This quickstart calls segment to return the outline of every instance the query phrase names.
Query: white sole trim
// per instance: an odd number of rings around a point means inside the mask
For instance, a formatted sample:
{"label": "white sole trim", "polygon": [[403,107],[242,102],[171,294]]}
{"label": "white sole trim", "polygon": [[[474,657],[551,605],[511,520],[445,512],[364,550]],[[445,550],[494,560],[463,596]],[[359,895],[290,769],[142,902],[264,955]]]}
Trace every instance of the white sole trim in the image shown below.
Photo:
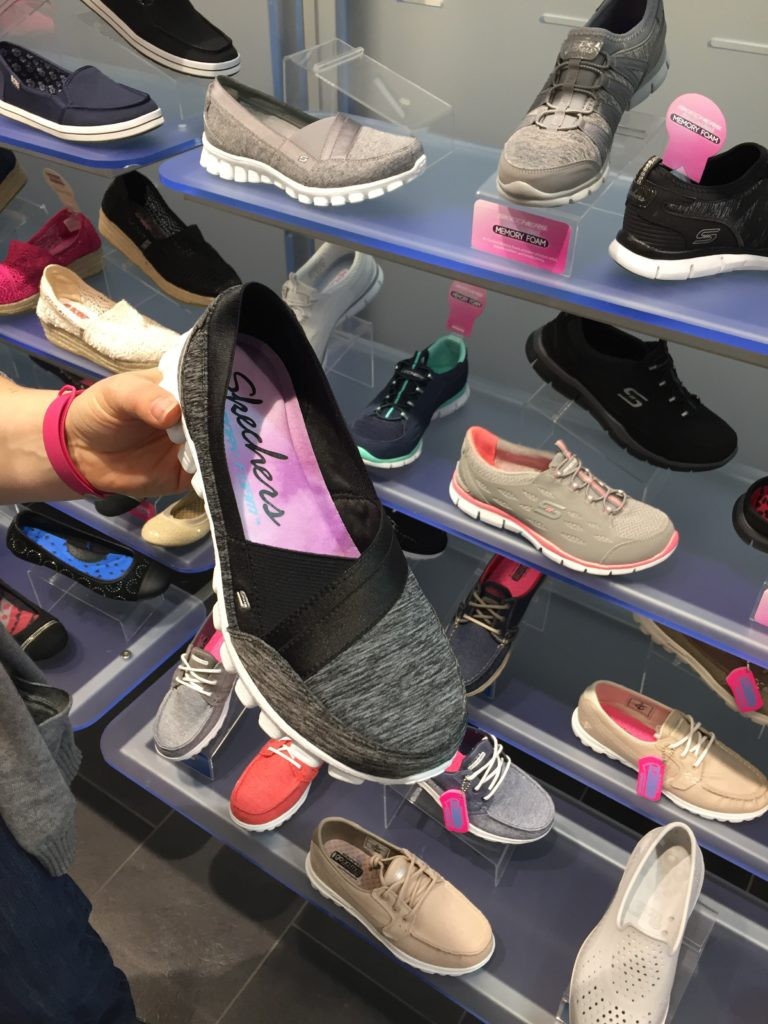
{"label": "white sole trim", "polygon": [[419,176],[426,167],[426,155],[422,154],[410,169],[397,175],[366,183],[334,188],[316,188],[299,183],[266,164],[256,160],[227,153],[213,146],[203,134],[200,164],[209,173],[228,181],[253,184],[265,183],[273,185],[285,191],[287,195],[306,205],[327,206],[338,206],[380,197],[401,187]]}
{"label": "white sole trim", "polygon": [[[192,474],[191,487],[204,503],[210,526],[215,563],[212,584],[217,600],[212,612],[214,625],[222,634],[224,641],[221,651],[221,660],[225,670],[237,676],[234,693],[246,708],[258,706],[261,710],[258,724],[270,738],[290,737],[305,752],[328,766],[328,775],[340,781],[356,784],[368,781],[384,784],[407,784],[421,781],[442,773],[449,764],[450,760],[432,769],[402,778],[388,778],[367,774],[344,764],[310,742],[285,721],[269,703],[243,665],[230,638],[226,607],[222,598],[223,584],[214,522],[210,513],[203,479],[194,444],[188,432],[182,411],[181,423],[166,432],[174,444],[181,445],[178,455],[182,467]],[[180,401],[178,386],[178,369],[190,331],[180,337],[178,344],[164,354],[158,366],[163,375],[159,385]]]}
{"label": "white sole trim", "polygon": [[160,108],[129,121],[93,126],[80,126],[62,125],[23,110],[0,99],[0,114],[18,122],[45,132],[62,140],[93,143],[126,138],[145,133],[163,124],[164,119]]}
{"label": "white sole trim", "polygon": [[590,575],[609,576],[630,575],[653,567],[663,562],[673,554],[676,548],[666,552],[654,560],[646,562],[639,566],[624,568],[597,568],[557,554],[545,546],[522,526],[514,523],[502,515],[477,506],[463,498],[455,489],[452,482],[449,486],[449,495],[454,505],[471,518],[497,528],[522,536],[537,550],[552,561],[567,568]]}
{"label": "white sole trim", "polygon": [[100,0],[82,0],[85,4],[105,21],[121,36],[133,46],[138,52],[157,63],[180,72],[203,77],[215,77],[219,75],[234,75],[240,70],[240,56],[232,60],[219,63],[201,62],[185,59],[158,48],[137,34]]}
{"label": "white sole trim", "polygon": [[657,260],[637,254],[615,239],[609,244],[609,253],[615,262],[634,274],[652,280],[680,281],[711,276],[737,271],[768,271],[768,256],[745,254],[725,254]]}
{"label": "white sole trim", "polygon": [[[502,837],[484,830],[469,822],[469,834],[487,841],[502,845],[527,845],[544,838],[551,830],[551,827],[546,833],[525,839],[515,839]],[[419,783],[419,787],[426,793],[440,806],[440,791],[432,787],[429,780]],[[460,839],[461,834],[457,833]]]}
{"label": "white sole trim", "polygon": [[[693,805],[670,793],[666,789],[662,789],[663,796],[679,807],[691,813],[708,820],[735,823],[753,820],[765,814],[768,809],[768,805],[759,811],[740,814],[736,813],[716,813]],[[573,732],[583,745],[595,752],[618,762],[635,772],[637,766],[623,758],[596,740],[582,727],[578,717],[578,706],[572,714],[571,723]]]}
{"label": "white sole trim", "polygon": [[371,935],[380,943],[395,957],[401,961],[425,973],[449,976],[458,976],[474,972],[484,966],[491,958],[495,949],[495,936],[490,953],[481,961],[471,967],[457,968],[449,968],[428,964],[413,958],[396,947],[361,915],[358,911],[345,901],[333,890],[318,878],[311,865],[310,853],[305,860],[305,871],[312,886],[323,896],[347,912],[366,928]]}
{"label": "white sole trim", "polygon": [[172,756],[165,753],[159,748],[153,737],[153,742],[156,752],[164,759],[172,762],[181,763],[196,756],[204,750],[215,738],[221,730],[225,722],[234,690],[234,686],[223,705],[221,715],[212,731],[207,734],[204,739],[184,754],[179,756]]}
{"label": "white sole trim", "polygon": [[609,171],[609,164],[606,163],[597,177],[575,192],[563,191],[556,193],[546,193],[523,181],[516,181],[503,185],[497,177],[497,188],[502,195],[512,202],[527,206],[543,207],[551,207],[567,205],[583,200],[600,188],[604,183]]}
{"label": "white sole trim", "polygon": [[298,801],[287,811],[273,820],[267,823],[259,825],[245,823],[236,817],[230,806],[230,817],[236,824],[247,831],[256,832],[262,832],[275,830],[295,815],[307,800],[311,786],[311,782]]}

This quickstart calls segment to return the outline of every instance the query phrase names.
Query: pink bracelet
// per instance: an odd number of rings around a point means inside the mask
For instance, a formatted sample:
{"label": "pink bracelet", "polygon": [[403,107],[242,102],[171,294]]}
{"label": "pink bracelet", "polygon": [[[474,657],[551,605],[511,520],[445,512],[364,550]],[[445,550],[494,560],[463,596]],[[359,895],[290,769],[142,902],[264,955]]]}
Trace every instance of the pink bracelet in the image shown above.
{"label": "pink bracelet", "polygon": [[74,464],[68,450],[65,431],[66,418],[70,407],[75,398],[83,392],[70,385],[64,385],[47,409],[44,416],[42,428],[44,447],[51,466],[68,488],[76,493],[104,497],[106,493],[96,489],[83,477]]}

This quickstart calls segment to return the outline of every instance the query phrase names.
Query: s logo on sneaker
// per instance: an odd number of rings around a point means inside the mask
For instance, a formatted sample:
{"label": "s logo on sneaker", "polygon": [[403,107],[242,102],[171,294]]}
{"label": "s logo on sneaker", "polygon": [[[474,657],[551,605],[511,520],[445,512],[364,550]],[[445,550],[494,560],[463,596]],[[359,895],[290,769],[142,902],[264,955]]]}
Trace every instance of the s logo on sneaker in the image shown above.
{"label": "s logo on sneaker", "polygon": [[533,510],[533,512],[554,520],[561,518],[563,512],[566,507],[543,499]]}
{"label": "s logo on sneaker", "polygon": [[693,241],[693,245],[700,245],[712,243],[716,240],[720,232],[720,227],[710,227],[706,228],[703,228],[698,231]]}
{"label": "s logo on sneaker", "polygon": [[626,403],[633,408],[639,408],[648,401],[648,398],[632,387],[628,387],[617,393],[618,397],[622,399]]}

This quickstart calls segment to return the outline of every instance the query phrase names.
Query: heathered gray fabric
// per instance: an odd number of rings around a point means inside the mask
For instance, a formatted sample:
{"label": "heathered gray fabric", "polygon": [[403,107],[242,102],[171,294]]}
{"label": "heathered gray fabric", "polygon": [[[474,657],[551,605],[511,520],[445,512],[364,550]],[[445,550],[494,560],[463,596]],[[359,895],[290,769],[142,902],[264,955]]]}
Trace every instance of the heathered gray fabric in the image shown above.
{"label": "heathered gray fabric", "polygon": [[290,138],[286,138],[237,101],[219,81],[210,84],[206,98],[204,118],[206,140],[215,147],[234,157],[243,157],[266,164],[295,181],[308,187],[321,188],[344,187],[376,181],[409,171],[423,153],[422,147],[416,139],[363,126],[342,115],[325,118],[306,127],[293,130]]}
{"label": "heathered gray fabric", "polygon": [[160,752],[172,757],[181,757],[207,739],[213,739],[222,723],[226,712],[225,704],[235,686],[236,676],[226,672],[214,656],[199,648],[192,647],[186,652],[192,666],[199,665],[208,668],[219,667],[216,676],[206,675],[200,677],[210,694],[206,695],[181,683],[184,673],[180,665],[174,674],[170,688],[160,705],[153,726],[153,739]]}
{"label": "heathered gray fabric", "polygon": [[39,860],[52,875],[64,874],[72,862],[75,843],[74,816],[75,801],[68,788],[79,767],[81,754],[75,745],[68,717],[72,699],[65,692],[47,685],[39,669],[20,649],[4,628],[0,627],[0,816],[21,847]]}
{"label": "heathered gray fabric", "polygon": [[[553,93],[555,73],[551,74],[518,128],[505,144],[499,165],[499,181],[504,185],[525,182],[545,192],[555,193],[587,184],[598,175],[606,163],[619,121],[631,104],[633,97],[663,65],[665,24],[662,0],[648,0],[645,16],[630,32],[615,34],[600,27],[591,27],[609,7],[618,7],[623,0],[608,0],[595,13],[586,27],[571,30],[561,48],[560,58],[574,61]],[[594,97],[571,87],[577,84],[589,86],[598,83],[599,91]]]}

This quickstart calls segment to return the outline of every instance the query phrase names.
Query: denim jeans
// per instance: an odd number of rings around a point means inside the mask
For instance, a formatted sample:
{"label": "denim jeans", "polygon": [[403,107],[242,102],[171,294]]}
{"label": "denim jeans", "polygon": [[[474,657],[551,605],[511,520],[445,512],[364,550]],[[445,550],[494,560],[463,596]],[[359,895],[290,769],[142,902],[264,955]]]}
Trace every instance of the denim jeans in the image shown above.
{"label": "denim jeans", "polygon": [[114,964],[108,950],[89,923],[91,904],[70,876],[51,877],[41,865],[18,845],[4,823],[0,819],[0,1024],[136,1024],[136,1013],[126,978]]}

